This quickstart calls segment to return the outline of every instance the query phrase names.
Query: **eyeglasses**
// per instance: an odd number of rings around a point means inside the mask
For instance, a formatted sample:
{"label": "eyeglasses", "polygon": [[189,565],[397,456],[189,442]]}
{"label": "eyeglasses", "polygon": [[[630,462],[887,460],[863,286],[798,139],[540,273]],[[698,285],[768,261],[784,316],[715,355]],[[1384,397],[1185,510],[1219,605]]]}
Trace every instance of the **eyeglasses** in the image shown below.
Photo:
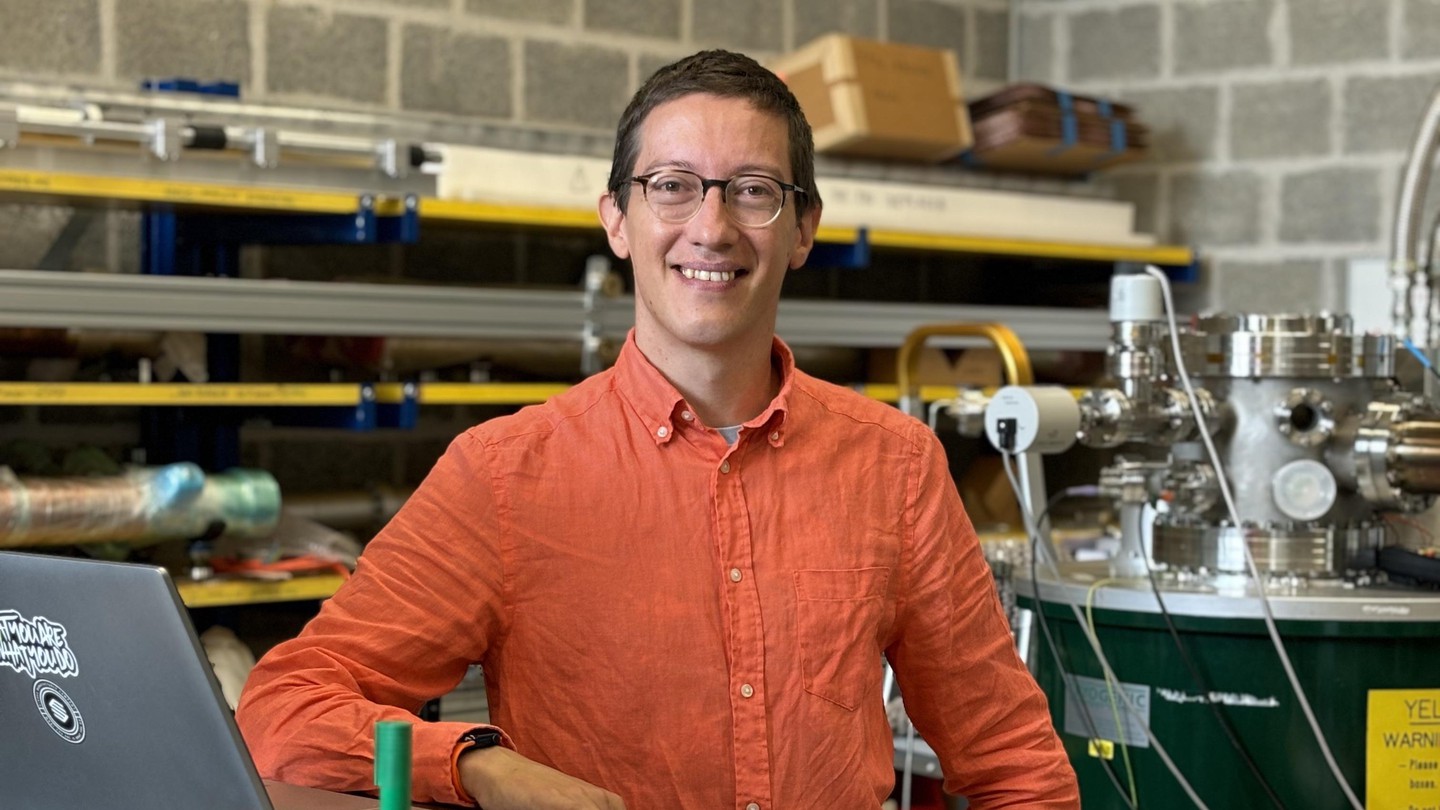
{"label": "eyeglasses", "polygon": [[668,223],[686,223],[702,208],[705,195],[711,187],[720,187],[722,200],[729,216],[738,224],[749,227],[763,227],[775,222],[785,204],[785,193],[804,194],[805,189],[764,175],[742,174],[726,179],[707,179],[687,170],[665,169],[645,175],[631,177],[630,182],[639,183],[648,205],[657,218]]}

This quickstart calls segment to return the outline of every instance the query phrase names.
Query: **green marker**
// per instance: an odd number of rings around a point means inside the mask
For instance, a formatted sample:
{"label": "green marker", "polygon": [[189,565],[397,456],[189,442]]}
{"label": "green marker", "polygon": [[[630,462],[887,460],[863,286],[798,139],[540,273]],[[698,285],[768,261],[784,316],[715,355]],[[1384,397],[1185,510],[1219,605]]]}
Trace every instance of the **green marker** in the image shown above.
{"label": "green marker", "polygon": [[402,721],[378,721],[375,727],[375,783],[379,789],[379,810],[411,810],[412,723]]}

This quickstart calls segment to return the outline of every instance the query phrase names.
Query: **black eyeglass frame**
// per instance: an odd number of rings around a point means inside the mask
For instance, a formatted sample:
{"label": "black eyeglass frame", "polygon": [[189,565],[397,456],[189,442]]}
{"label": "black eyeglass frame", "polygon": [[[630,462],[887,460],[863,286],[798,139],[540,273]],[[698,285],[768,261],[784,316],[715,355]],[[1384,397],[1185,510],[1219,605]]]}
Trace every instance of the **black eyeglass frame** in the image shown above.
{"label": "black eyeglass frame", "polygon": [[[641,184],[642,194],[648,206],[648,184],[657,175],[667,173],[682,173],[696,177],[701,183],[699,202],[693,212],[683,220],[660,220],[674,224],[680,224],[690,221],[703,207],[705,198],[711,188],[719,188],[725,212],[737,224],[745,227],[760,228],[767,227],[775,222],[786,205],[785,191],[794,194],[809,194],[806,189],[764,174],[749,172],[738,174],[726,179],[706,178],[688,170],[671,168],[664,168],[649,173],[628,178],[628,182]],[[729,184],[742,177],[751,177],[763,179],[777,184],[782,189],[782,199],[773,216],[764,223],[752,224],[741,222],[730,211],[726,190]]]}

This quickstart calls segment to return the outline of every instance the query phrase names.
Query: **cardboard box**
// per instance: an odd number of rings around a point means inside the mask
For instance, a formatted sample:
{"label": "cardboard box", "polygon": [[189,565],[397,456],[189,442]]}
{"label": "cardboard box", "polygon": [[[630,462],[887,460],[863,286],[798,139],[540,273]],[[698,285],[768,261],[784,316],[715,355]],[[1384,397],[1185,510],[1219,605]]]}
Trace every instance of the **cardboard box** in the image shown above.
{"label": "cardboard box", "polygon": [[972,145],[968,108],[964,102],[957,57],[954,51],[882,42],[829,33],[774,61],[771,66],[797,96],[813,129],[817,152],[877,158],[938,162],[950,159]]}

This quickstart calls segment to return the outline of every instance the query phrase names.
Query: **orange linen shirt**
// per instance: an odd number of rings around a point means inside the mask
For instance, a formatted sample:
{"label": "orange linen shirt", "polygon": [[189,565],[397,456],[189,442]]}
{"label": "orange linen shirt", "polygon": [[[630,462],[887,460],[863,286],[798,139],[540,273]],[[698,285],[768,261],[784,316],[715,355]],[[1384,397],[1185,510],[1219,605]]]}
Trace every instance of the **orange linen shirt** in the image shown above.
{"label": "orange linen shirt", "polygon": [[[458,683],[472,662],[483,664],[492,719],[520,754],[619,794],[631,810],[875,810],[894,787],[893,745],[882,702],[882,652],[892,662],[917,729],[940,755],[947,790],[967,796],[973,808],[1077,808],[1078,790],[1041,693],[1017,656],[989,572],[936,438],[923,424],[891,407],[796,371],[790,350],[777,339],[774,358],[784,377],[779,394],[765,411],[745,424],[734,447],[697,420],[683,398],[639,352],[631,335],[616,366],[535,407],[476,426],[457,438],[397,516],[366,548],[355,574],[298,636],[266,654],[247,684],[237,720],[264,776],[351,792],[371,787],[374,721],[403,718]],[[452,761],[457,739],[472,723],[419,723],[413,737],[416,800],[471,803],[455,784]]]}

